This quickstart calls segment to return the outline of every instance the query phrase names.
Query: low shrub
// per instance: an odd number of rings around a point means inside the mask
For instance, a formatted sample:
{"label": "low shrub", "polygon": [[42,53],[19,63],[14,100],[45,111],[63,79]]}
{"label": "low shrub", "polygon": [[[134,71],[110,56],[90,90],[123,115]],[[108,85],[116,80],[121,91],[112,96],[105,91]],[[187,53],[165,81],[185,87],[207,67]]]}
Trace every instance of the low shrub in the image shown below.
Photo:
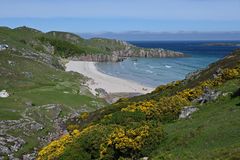
{"label": "low shrub", "polygon": [[108,136],[111,132],[114,129],[110,126],[98,125],[94,125],[86,128],[82,131],[80,136],[74,139],[74,140],[72,143],[68,144],[68,146],[65,150],[63,154],[58,157],[58,159],[67,160],[84,160],[99,159],[100,157],[100,145],[105,142]]}
{"label": "low shrub", "polygon": [[[178,118],[181,109],[185,106],[189,106],[193,100],[204,94],[206,88],[212,88],[221,84],[231,79],[240,78],[240,66],[232,69],[224,69],[222,73],[213,79],[209,79],[200,83],[196,86],[192,88],[187,88],[175,94],[176,95],[154,97],[154,100],[150,98],[147,100],[133,102],[133,100],[123,99],[112,105],[91,114],[85,113],[81,114],[78,120],[86,122],[83,126],[84,129],[81,131],[75,130],[81,126],[76,124],[68,126],[68,130],[72,132],[63,136],[58,140],[52,142],[41,150],[38,155],[38,160],[43,160],[47,159],[51,160],[55,159],[70,160],[78,159],[79,160],[102,159],[110,160],[117,159],[138,159],[141,157],[148,156],[152,151],[161,141],[164,137],[164,133],[162,127],[158,122],[168,122]],[[154,92],[161,92],[165,89],[173,88],[181,83],[181,81],[158,87]],[[162,155],[161,159],[172,158],[168,155]],[[238,156],[234,151],[234,156]],[[239,95],[238,91],[236,94]]]}
{"label": "low shrub", "polygon": [[78,130],[74,130],[71,134],[68,134],[64,135],[57,140],[52,141],[52,142],[45,147],[40,150],[38,154],[37,160],[54,160],[56,159],[64,153],[66,146],[73,142],[73,139],[80,136],[80,132]]}
{"label": "low shrub", "polygon": [[172,82],[171,82],[165,85],[161,85],[154,90],[153,93],[160,93],[166,90],[167,89],[171,89],[175,87],[180,85],[182,81],[174,81]]}
{"label": "low shrub", "polygon": [[123,112],[134,112],[138,111],[142,112],[146,114],[146,118],[149,120],[153,119],[157,119],[163,121],[168,121],[172,120],[176,118],[180,112],[182,107],[189,105],[191,103],[186,98],[182,98],[182,96],[176,95],[175,96],[167,97],[163,97],[158,100],[160,101],[153,101],[153,100],[135,103],[129,105],[121,110]]}
{"label": "low shrub", "polygon": [[108,160],[111,159],[129,158],[134,159],[139,159],[139,158],[150,154],[154,147],[159,144],[164,137],[164,133],[162,127],[158,124],[159,125],[154,125],[150,123],[141,124],[139,123],[137,127],[131,128],[120,126],[116,127],[111,134],[110,134],[105,143],[101,144],[100,158]]}
{"label": "low shrub", "polygon": [[126,126],[124,125],[129,125],[129,123],[135,122],[139,122],[147,120],[146,119],[146,115],[142,112],[138,111],[134,112],[123,112],[119,111],[114,113],[113,113],[105,116],[101,121],[100,123],[107,125],[112,124],[116,124]]}

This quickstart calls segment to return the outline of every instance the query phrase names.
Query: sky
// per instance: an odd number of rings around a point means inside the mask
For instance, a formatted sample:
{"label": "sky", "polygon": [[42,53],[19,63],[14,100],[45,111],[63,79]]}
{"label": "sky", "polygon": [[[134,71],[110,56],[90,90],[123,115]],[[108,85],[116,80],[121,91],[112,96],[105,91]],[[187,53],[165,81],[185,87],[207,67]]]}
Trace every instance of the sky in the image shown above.
{"label": "sky", "polygon": [[57,30],[83,33],[84,32],[116,32],[137,31],[160,32],[198,31],[207,32],[236,31],[240,31],[240,0],[0,0],[0,26],[8,26],[13,28],[20,26],[27,26],[39,29],[45,31]]}

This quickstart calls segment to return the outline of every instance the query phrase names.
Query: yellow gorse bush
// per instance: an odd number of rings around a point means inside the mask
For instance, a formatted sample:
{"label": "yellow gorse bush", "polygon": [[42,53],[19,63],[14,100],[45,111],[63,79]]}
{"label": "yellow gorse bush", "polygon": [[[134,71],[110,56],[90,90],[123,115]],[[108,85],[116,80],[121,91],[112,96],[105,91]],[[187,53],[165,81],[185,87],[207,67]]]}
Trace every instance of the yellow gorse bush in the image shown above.
{"label": "yellow gorse bush", "polygon": [[38,154],[37,160],[53,160],[57,158],[58,157],[63,154],[66,146],[73,141],[73,139],[79,136],[80,136],[80,131],[76,130],[75,130],[70,134],[66,134],[62,136],[62,137],[57,140],[52,141],[51,143],[46,146],[47,147],[42,148]]}
{"label": "yellow gorse bush", "polygon": [[240,77],[240,68],[235,68],[233,69],[225,69],[223,72],[223,78],[227,80],[229,79],[238,78]]}
{"label": "yellow gorse bush", "polygon": [[[213,87],[223,83],[228,80],[236,78],[240,78],[240,68],[239,66],[232,69],[224,69],[222,73],[213,79],[210,79],[202,82],[197,86],[193,88],[188,88],[181,91],[174,95],[168,97],[166,96],[162,97],[157,100],[152,100],[136,102],[130,104],[124,108],[121,109],[122,112],[134,112],[139,111],[145,114],[148,119],[154,118],[158,118],[160,119],[165,116],[169,116],[173,117],[178,115],[182,108],[182,107],[186,106],[191,105],[191,101],[200,96],[204,93],[204,89]],[[104,159],[106,155],[113,153],[109,149],[116,151],[117,154],[118,152],[125,153],[131,153],[133,154],[142,149],[146,138],[150,138],[151,133],[148,125],[145,124],[140,127],[134,129],[130,129],[122,126],[118,126],[105,136],[108,137],[100,143],[99,155],[100,153],[100,159]],[[87,127],[80,132],[75,125],[69,126],[69,130],[74,130],[69,134],[64,135],[57,140],[55,140],[39,151],[37,160],[54,160],[61,156],[64,152],[66,147],[73,142],[75,138],[78,138],[84,135],[88,135],[92,131],[99,130],[99,124],[90,126]],[[161,92],[166,89],[172,88],[181,84],[181,81],[175,81],[177,82],[170,83],[164,86],[163,85],[157,88],[154,92]],[[88,113],[83,113],[80,117],[81,121],[87,119],[89,115]],[[109,114],[103,117],[106,118],[110,118],[114,115]]]}
{"label": "yellow gorse bush", "polygon": [[129,149],[130,150],[134,150],[136,151],[141,149],[144,143],[144,139],[149,136],[150,127],[148,125],[144,125],[140,127],[135,129],[126,129],[122,127],[118,127],[114,129],[114,130],[107,139],[106,142],[106,143],[101,144],[100,149],[100,158],[102,159],[107,154],[108,148],[113,148],[111,149],[117,150],[123,153],[127,153]]}
{"label": "yellow gorse bush", "polygon": [[223,83],[227,80],[233,79],[236,78],[240,78],[240,67],[238,66],[235,68],[231,68],[233,69],[228,68],[224,69],[222,74],[218,76],[213,79],[210,80],[210,79],[200,83],[198,86],[191,89],[186,89],[178,93],[181,97],[184,97],[190,100],[190,101],[194,99],[199,97],[200,96],[204,93],[204,88],[208,87],[209,88],[216,86],[217,86]]}
{"label": "yellow gorse bush", "polygon": [[179,81],[174,81],[169,83],[165,85],[161,85],[154,90],[153,93],[159,93],[167,89],[170,89],[175,87],[176,86],[180,85],[181,83],[181,81],[177,80]]}
{"label": "yellow gorse bush", "polygon": [[71,131],[78,130],[82,127],[81,126],[76,124],[72,124],[67,126],[67,130],[71,132]]}
{"label": "yellow gorse bush", "polygon": [[128,107],[120,109],[122,110],[120,111],[124,111],[131,112],[140,111],[144,113],[148,116],[150,116],[154,110],[154,109],[156,106],[156,101],[152,100],[148,101],[145,101],[137,103],[133,103],[129,105],[128,106]]}
{"label": "yellow gorse bush", "polygon": [[[230,69],[228,68],[223,70],[223,73],[219,76],[211,80],[210,79],[202,82],[197,86],[193,88],[189,88],[185,89],[184,90],[177,93],[176,95],[168,97],[163,97],[161,98],[157,101],[153,100],[136,102],[133,103],[124,108],[121,109],[121,111],[131,112],[140,111],[144,113],[145,113],[148,118],[152,118],[155,116],[160,117],[164,115],[165,114],[174,114],[174,115],[179,113],[182,107],[186,106],[191,104],[191,101],[203,95],[205,87],[206,88],[210,88],[216,86],[217,86],[223,83],[227,80],[240,77],[240,67],[235,67],[237,68]],[[173,88],[174,86],[178,86],[181,82],[182,81],[177,81],[168,84],[159,86],[154,92],[160,92],[164,90],[169,88]]]}
{"label": "yellow gorse bush", "polygon": [[89,117],[89,113],[87,112],[83,112],[79,117],[81,120],[85,120]]}
{"label": "yellow gorse bush", "polygon": [[169,97],[164,97],[159,100],[158,104],[159,108],[158,106],[156,112],[159,116],[165,115],[163,114],[169,113],[174,114],[174,115],[179,113],[182,107],[189,105],[190,105],[190,102],[184,97],[178,96],[180,95],[177,95]]}
{"label": "yellow gorse bush", "polygon": [[202,87],[200,86],[201,87],[197,87],[190,89],[189,88],[177,93],[177,95],[181,97],[190,101],[197,98],[203,94],[204,92]]}
{"label": "yellow gorse bush", "polygon": [[168,113],[176,114],[179,112],[180,112],[181,107],[185,106],[190,104],[190,103],[186,98],[182,98],[182,96],[176,95],[174,96],[168,97],[164,97],[160,98],[158,102],[153,100],[135,103],[132,104],[127,107],[122,109],[121,111],[131,112],[140,111],[146,114],[147,118],[150,119],[154,117],[158,117],[158,118]]}

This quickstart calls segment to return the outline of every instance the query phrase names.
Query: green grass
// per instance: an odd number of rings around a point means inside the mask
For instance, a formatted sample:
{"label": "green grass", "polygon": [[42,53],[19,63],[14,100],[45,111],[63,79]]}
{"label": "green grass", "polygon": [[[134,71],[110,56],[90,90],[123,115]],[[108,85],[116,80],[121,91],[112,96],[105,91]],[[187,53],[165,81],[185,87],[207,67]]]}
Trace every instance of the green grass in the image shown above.
{"label": "green grass", "polygon": [[[122,112],[121,109],[130,105],[134,102],[153,100],[161,102],[162,98],[176,95],[176,93],[187,88],[196,87],[203,82],[213,78],[213,76],[219,68],[235,68],[239,66],[240,51],[238,51],[215,63],[210,65],[210,67],[202,71],[197,75],[185,80],[181,81],[179,85],[168,85],[165,90],[155,92],[140,96],[127,99],[123,99],[114,104],[91,113],[86,120],[72,119],[68,121],[68,125],[77,124],[81,129],[96,124],[102,124],[109,128],[113,124],[131,128],[133,124],[141,122],[153,122],[159,124],[160,122],[164,132],[164,138],[162,141],[158,140],[152,142],[144,141],[151,145],[141,149],[142,157],[146,156],[154,160],[187,160],[191,159],[202,160],[206,160],[210,159],[217,160],[223,160],[227,159],[232,160],[236,160],[240,159],[240,100],[239,94],[240,90],[240,79],[239,75],[233,76],[234,78],[222,80],[217,86],[209,88],[226,94],[220,96],[217,100],[208,102],[202,105],[191,101],[191,104],[199,108],[199,111],[193,113],[192,117],[188,119],[179,120],[177,116],[169,114],[169,116],[175,116],[170,120],[166,120],[158,119],[158,117],[146,117],[149,116],[142,111],[140,115],[137,111],[133,112]],[[72,152],[77,155],[81,156],[81,152],[73,151],[76,149],[81,148],[83,144],[79,144],[75,146],[70,145],[70,149],[65,152],[69,155],[68,159],[71,159]],[[177,102],[177,100],[172,100],[167,104],[161,105],[160,103],[154,104],[158,107],[168,108],[169,107]],[[131,157],[132,151],[127,149],[122,152],[126,152],[127,156],[125,157]],[[116,152],[113,159],[119,156],[120,153]],[[88,150],[91,151],[93,147],[89,147]],[[133,155],[138,155],[137,150]],[[99,133],[105,136],[107,133]],[[152,138],[157,138],[153,136],[148,136]],[[108,154],[113,154],[110,150]],[[97,146],[102,144],[96,144]]]}
{"label": "green grass", "polygon": [[[102,99],[97,98],[90,93],[85,85],[86,78],[82,75],[57,69],[46,64],[29,59],[8,51],[0,52],[0,91],[5,89],[11,95],[7,98],[0,98],[0,120],[17,120],[23,118],[23,115],[27,115],[38,123],[44,124],[44,129],[42,130],[29,133],[29,135],[25,135],[23,129],[20,128],[16,130],[9,130],[8,133],[14,136],[23,138],[27,143],[15,154],[19,157],[23,154],[33,150],[33,148],[39,146],[38,138],[46,135],[50,132],[54,132],[53,123],[52,121],[56,115],[54,109],[50,112],[39,106],[50,104],[59,104],[61,107],[60,117],[65,116],[73,112],[83,109],[90,112],[106,105],[106,102]],[[30,101],[33,105],[29,107],[25,104]]]}
{"label": "green grass", "polygon": [[[25,107],[25,103],[30,101],[35,105],[42,105],[51,103],[62,104],[68,106],[75,107],[79,107],[85,105],[89,106],[91,108],[96,107],[90,102],[94,101],[98,101],[103,104],[105,103],[103,101],[94,97],[87,91],[85,86],[81,85],[85,82],[85,78],[79,74],[71,73],[67,73],[63,71],[52,68],[46,65],[39,62],[33,61],[29,59],[6,53],[2,53],[0,56],[0,73],[6,75],[0,77],[1,82],[0,86],[0,90],[4,89],[12,95],[8,98],[4,99],[0,99],[0,115],[2,120],[11,118],[13,119],[17,119],[21,116],[19,114],[23,111]],[[25,72],[31,73],[31,77],[26,77]],[[12,65],[8,63],[10,60],[13,64]],[[9,118],[8,113],[10,116]]]}
{"label": "green grass", "polygon": [[[15,154],[19,157],[23,154],[28,152],[39,145],[37,138],[45,136],[50,132],[54,131],[52,120],[57,116],[55,110],[47,110],[44,105],[51,104],[59,104],[61,111],[60,116],[63,117],[75,111],[84,110],[92,112],[87,120],[84,120],[80,127],[88,126],[88,124],[101,122],[107,125],[109,123],[123,124],[129,126],[138,121],[144,121],[145,117],[140,114],[119,114],[121,108],[126,107],[129,103],[153,99],[158,101],[161,97],[175,95],[178,91],[196,86],[207,79],[212,78],[218,68],[230,68],[236,66],[240,60],[239,51],[213,64],[208,68],[197,75],[188,80],[183,80],[179,86],[167,89],[160,93],[152,93],[145,95],[136,97],[114,104],[102,109],[95,111],[95,110],[107,104],[103,100],[95,97],[90,93],[85,85],[86,78],[79,74],[70,72],[65,72],[50,65],[34,60],[20,56],[19,52],[23,50],[30,50],[38,53],[43,52],[50,55],[50,52],[45,49],[51,42],[55,50],[55,54],[64,57],[72,56],[74,54],[90,54],[95,53],[108,54],[115,50],[122,50],[124,46],[122,42],[104,39],[97,39],[85,40],[76,35],[63,32],[51,32],[46,34],[33,29],[24,27],[13,29],[0,27],[0,43],[5,43],[9,44],[11,48],[17,48],[17,52],[8,51],[0,52],[0,90],[6,89],[10,93],[10,97],[0,99],[0,120],[16,120],[21,118],[25,115],[37,122],[44,124],[44,129],[40,131],[33,131],[29,135],[25,135],[22,128],[15,130],[8,130],[9,134],[23,138],[27,143]],[[201,159],[239,159],[240,147],[240,97],[231,98],[230,93],[228,96],[219,98],[218,100],[199,106],[200,110],[192,115],[191,119],[173,121],[162,124],[166,133],[165,138],[155,149],[149,156],[153,159],[169,159],[174,160]],[[215,89],[231,93],[239,89],[240,83],[239,79],[228,81]],[[105,115],[111,114],[115,117],[108,121],[101,121]],[[151,147],[145,149],[147,153],[151,153]],[[40,41],[39,37],[45,37],[46,41]],[[26,102],[32,102],[32,106],[27,106]],[[129,124],[129,120],[135,122]]]}
{"label": "green grass", "polygon": [[[163,125],[167,134],[167,139],[155,150],[151,156],[153,160],[162,159],[183,160],[194,159],[199,160],[219,158],[227,159],[236,156],[235,152],[231,155],[230,153],[235,149],[240,150],[240,96],[233,99],[229,96],[225,97],[220,97],[217,101],[206,104],[199,106],[200,110],[198,112],[194,113],[191,119],[179,120],[173,123]],[[239,86],[240,80],[234,80],[228,82],[221,87],[221,90],[227,92],[233,92],[237,90],[236,86]],[[220,156],[224,153],[225,155],[230,154],[226,157]]]}
{"label": "green grass", "polygon": [[80,56],[90,54],[106,54],[106,52],[105,51],[100,49],[101,48],[95,48],[91,46],[82,45],[78,43],[76,44],[72,43],[68,41],[51,37],[43,36],[39,38],[40,41],[45,44],[50,44],[55,47],[53,48],[55,49],[54,54],[65,58],[73,56]]}
{"label": "green grass", "polygon": [[21,101],[12,97],[4,99],[0,99],[0,120],[16,120],[21,118],[21,113],[24,111],[25,107],[23,106]]}
{"label": "green grass", "polygon": [[[12,29],[5,27],[0,27],[0,44],[5,43],[3,44],[7,44],[12,48],[16,48],[19,52],[32,51],[36,53],[45,53],[50,55],[54,53],[56,55],[64,58],[73,56],[94,55],[110,55],[114,51],[124,50],[126,47],[122,42],[115,40],[98,38],[88,39],[84,39],[77,35],[72,33],[54,31],[46,33],[30,28],[26,27],[21,27]],[[49,45],[53,46],[54,50],[49,50]],[[132,47],[135,48],[137,47]]]}
{"label": "green grass", "polygon": [[[11,96],[4,99],[0,99],[0,118],[1,120],[8,119],[16,119],[20,118],[20,114],[26,107],[26,102],[32,102],[35,106],[49,104],[60,104],[71,107],[76,108],[83,106],[88,106],[91,110],[97,108],[93,103],[94,101],[99,102],[99,105],[104,105],[105,103],[103,100],[95,98],[86,88],[83,84],[86,78],[79,74],[70,72],[68,73],[61,70],[56,69],[42,63],[7,53],[2,53],[0,56],[0,73],[6,75],[0,77],[1,84],[0,85],[0,90],[6,89],[8,93],[9,92]],[[25,74],[26,72],[32,74],[28,78]],[[7,63],[11,60],[12,64]]]}
{"label": "green grass", "polygon": [[[158,123],[162,122],[162,126],[165,133],[163,141],[157,141],[158,144],[151,143],[154,149],[153,151],[149,146],[142,149],[147,154],[143,155],[151,158],[149,159],[158,160],[187,160],[191,159],[198,160],[207,160],[211,159],[216,160],[236,160],[240,159],[240,98],[239,94],[240,90],[240,78],[239,76],[234,79],[224,81],[216,87],[211,88],[226,94],[220,96],[217,100],[206,103],[202,105],[192,102],[191,104],[199,108],[199,111],[195,112],[189,119],[183,119],[181,120],[177,119],[170,121],[160,121],[154,118],[150,120]],[[219,67],[228,68],[236,67],[239,63],[239,52],[211,65],[211,67],[204,70],[198,75],[197,75],[192,79],[183,81],[184,83],[180,85],[172,87],[169,87],[165,90],[156,93],[152,93],[128,99],[124,99],[114,104],[91,113],[87,120],[80,122],[69,121],[69,125],[73,122],[84,128],[86,126],[94,124],[103,124],[108,127],[112,124],[122,125],[129,127],[134,123],[143,121],[147,122],[146,117],[135,112],[120,112],[121,108],[128,106],[131,102],[135,102],[147,100],[152,100],[152,99],[161,101],[160,97],[176,95],[176,92],[192,86],[191,82],[195,83],[195,87],[200,83],[211,77]],[[125,151],[130,155],[131,151]],[[80,145],[74,147],[76,148],[80,147]],[[209,77],[203,77],[207,75]],[[76,154],[80,154],[77,151]]]}
{"label": "green grass", "polygon": [[38,141],[37,136],[45,135],[44,134],[36,133],[35,134],[27,137],[24,137],[24,139],[27,143],[21,148],[22,149],[18,151],[15,155],[17,157],[21,157],[21,155],[26,154],[30,151],[34,149],[34,147],[39,146],[39,145]]}
{"label": "green grass", "polygon": [[31,28],[25,27],[21,27],[13,29],[5,27],[0,27],[0,44],[8,44],[11,49],[17,49],[20,55],[30,51],[38,54],[43,53],[53,56],[53,55],[59,57],[65,58],[74,57],[79,57],[89,55],[95,56],[96,55],[100,56],[107,55],[111,55],[117,52],[125,52],[130,49],[133,55],[138,55],[140,50],[148,51],[153,49],[140,48],[122,41],[112,39],[100,38],[84,39],[77,35],[72,33],[56,31],[53,31],[45,33]]}
{"label": "green grass", "polygon": [[11,47],[13,47],[19,50],[20,50],[23,48],[30,50],[33,49],[33,43],[31,42],[34,42],[36,37],[37,37],[43,34],[42,32],[32,29],[25,27],[20,27],[15,29],[11,29],[6,27],[0,27],[0,43],[5,43],[9,45]]}
{"label": "green grass", "polygon": [[49,90],[44,91],[38,90],[33,90],[35,91],[31,91],[20,93],[20,95],[18,95],[26,98],[26,100],[31,100],[35,105],[54,104],[61,104],[74,107],[86,105],[91,106],[91,101],[96,100],[92,98],[84,95],[71,94],[65,93],[62,92],[57,90],[53,91]]}

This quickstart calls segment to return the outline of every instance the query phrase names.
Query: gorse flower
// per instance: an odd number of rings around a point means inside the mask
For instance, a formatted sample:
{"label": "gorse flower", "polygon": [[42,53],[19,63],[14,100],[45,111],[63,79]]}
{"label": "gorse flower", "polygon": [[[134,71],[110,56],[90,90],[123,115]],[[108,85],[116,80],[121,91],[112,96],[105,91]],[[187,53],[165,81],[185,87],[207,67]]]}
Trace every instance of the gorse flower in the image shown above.
{"label": "gorse flower", "polygon": [[[158,87],[153,93],[161,93],[167,89],[174,89],[174,94],[165,95],[153,98],[150,97],[146,100],[135,102],[128,101],[128,99],[122,99],[114,105],[113,110],[119,105],[120,107],[116,112],[106,112],[100,120],[87,125],[82,131],[75,130],[81,128],[80,125],[69,125],[68,129],[72,133],[64,135],[57,140],[53,141],[39,151],[37,160],[55,160],[67,153],[68,159],[77,159],[71,157],[73,152],[74,153],[78,154],[87,159],[118,159],[122,157],[127,158],[136,159],[146,154],[147,153],[143,150],[147,148],[150,150],[154,149],[154,145],[158,145],[161,140],[164,136],[164,133],[160,123],[176,119],[183,107],[191,105],[193,100],[203,95],[206,88],[213,88],[231,79],[240,78],[240,66],[224,69],[221,74],[211,79],[206,80],[191,88],[183,88],[178,93],[174,87],[181,85],[184,86],[183,81],[177,81]],[[85,112],[80,115],[79,119],[83,121],[89,118],[89,113]]]}
{"label": "gorse flower", "polygon": [[71,134],[67,134],[62,136],[62,137],[57,140],[52,141],[50,144],[43,148],[42,148],[38,154],[38,156],[37,160],[53,160],[57,158],[58,157],[63,154],[66,146],[73,141],[73,139],[79,136],[80,136],[80,132],[78,130],[74,130]]}

